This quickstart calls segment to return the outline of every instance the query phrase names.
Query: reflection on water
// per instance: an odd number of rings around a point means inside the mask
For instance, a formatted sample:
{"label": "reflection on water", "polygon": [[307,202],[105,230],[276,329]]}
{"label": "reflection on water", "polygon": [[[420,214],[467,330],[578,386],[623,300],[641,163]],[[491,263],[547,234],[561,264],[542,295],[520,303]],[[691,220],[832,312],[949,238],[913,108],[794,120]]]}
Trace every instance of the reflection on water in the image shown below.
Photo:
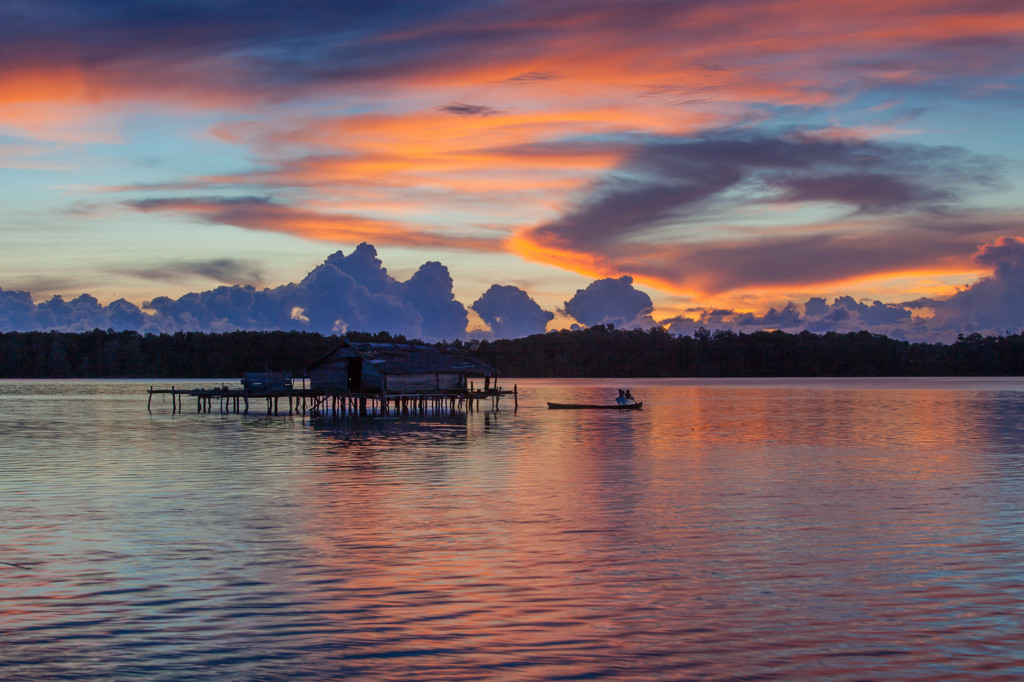
{"label": "reflection on water", "polygon": [[[0,598],[3,674],[6,679],[281,679],[355,676],[370,679],[730,678],[789,679],[1013,679],[1024,675],[1024,654],[1019,645],[1024,545],[1024,383],[1016,380],[814,381],[533,381],[520,381],[520,409],[433,420],[308,421],[300,418],[145,411],[145,382],[0,382],[0,562]],[[544,402],[603,402],[615,397],[620,382],[646,403],[643,412],[547,411]]]}

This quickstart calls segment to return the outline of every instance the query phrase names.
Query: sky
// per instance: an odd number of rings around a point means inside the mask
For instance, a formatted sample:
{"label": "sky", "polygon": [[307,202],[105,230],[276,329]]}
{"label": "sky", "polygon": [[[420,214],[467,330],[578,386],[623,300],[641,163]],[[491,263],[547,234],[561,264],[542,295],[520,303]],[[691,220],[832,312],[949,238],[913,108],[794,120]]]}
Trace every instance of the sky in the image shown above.
{"label": "sky", "polygon": [[388,331],[429,339],[505,337],[603,323],[690,333],[700,328],[869,331],[912,340],[952,342],[959,333],[1007,334],[1024,330],[1024,6],[1015,0],[764,0],[308,2],[5,0],[0,15],[0,331],[46,329],[228,330],[241,328]]}

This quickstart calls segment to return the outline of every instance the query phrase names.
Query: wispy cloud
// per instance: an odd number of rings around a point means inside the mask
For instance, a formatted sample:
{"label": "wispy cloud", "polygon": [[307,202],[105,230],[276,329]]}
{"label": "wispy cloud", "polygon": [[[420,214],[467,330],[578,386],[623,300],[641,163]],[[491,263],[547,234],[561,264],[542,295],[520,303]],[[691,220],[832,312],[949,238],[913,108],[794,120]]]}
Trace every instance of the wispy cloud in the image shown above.
{"label": "wispy cloud", "polygon": [[507,79],[509,82],[522,83],[557,80],[561,77],[554,71],[532,71],[519,74]]}
{"label": "wispy cloud", "polygon": [[188,276],[199,276],[226,284],[245,284],[257,286],[263,283],[262,269],[260,264],[225,258],[220,259],[189,261],[174,261],[143,268],[122,269],[117,272],[157,281],[175,281]]}
{"label": "wispy cloud", "polygon": [[374,237],[380,244],[484,252],[500,251],[504,248],[498,239],[467,237],[435,231],[426,231],[409,226],[350,214],[336,213],[322,213],[279,204],[262,197],[240,197],[228,199],[212,199],[204,197],[182,197],[149,199],[125,202],[125,205],[144,212],[160,211],[183,214],[204,222],[237,226],[246,229],[292,233],[311,239],[332,242],[361,242]]}
{"label": "wispy cloud", "polygon": [[460,116],[492,116],[504,113],[490,106],[459,103],[454,103],[448,105],[437,107],[439,111]]}
{"label": "wispy cloud", "polygon": [[[0,30],[0,164],[22,170],[88,168],[105,184],[78,206],[126,205],[138,211],[328,242],[492,253],[509,249],[525,258],[602,279],[629,276],[645,286],[698,297],[730,292],[800,291],[875,277],[973,270],[976,245],[1007,234],[1019,212],[1005,201],[1000,216],[976,198],[1000,185],[1007,162],[953,145],[897,144],[950,100],[969,106],[1020,99],[1024,12],[1018,2],[946,0],[805,0],[536,2],[320,3],[249,2],[242,13],[234,4],[40,1],[5,5]],[[170,158],[180,146],[189,159],[141,178],[105,166],[116,154]],[[193,263],[195,274],[223,282],[258,281],[259,270],[213,256]],[[59,141],[63,154],[32,158],[49,141]],[[71,184],[67,178],[47,178],[48,191]],[[979,123],[955,125],[970,134]]]}
{"label": "wispy cloud", "polygon": [[[957,149],[858,141],[743,134],[688,140],[664,140],[635,150],[618,169],[592,184],[578,205],[555,220],[523,232],[514,244],[528,257],[559,264],[574,263],[596,275],[634,274],[673,288],[711,294],[742,288],[808,287],[873,275],[967,260],[980,233],[992,235],[956,211],[960,194],[997,184],[1002,161]],[[802,208],[830,218],[796,222],[784,230],[777,223],[751,220],[750,216],[768,206]],[[945,226],[947,231],[940,241],[926,236]],[[959,238],[948,232],[951,223],[963,229]]]}

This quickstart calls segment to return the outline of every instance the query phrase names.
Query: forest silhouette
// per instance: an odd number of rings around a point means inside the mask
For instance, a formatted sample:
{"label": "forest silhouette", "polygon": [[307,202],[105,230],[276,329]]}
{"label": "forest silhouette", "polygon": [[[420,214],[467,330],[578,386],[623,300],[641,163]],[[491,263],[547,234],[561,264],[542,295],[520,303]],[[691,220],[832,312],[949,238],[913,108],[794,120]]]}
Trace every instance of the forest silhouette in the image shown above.
{"label": "forest silhouette", "polygon": [[[605,324],[578,330],[563,330],[504,340],[474,340],[435,344],[462,350],[494,366],[503,377],[837,377],[900,376],[1011,376],[1024,374],[1024,335],[1001,336],[960,335],[953,344],[911,343],[868,332],[828,333],[765,331],[750,333],[699,330],[691,336],[673,336],[662,328],[624,330]],[[344,341],[421,342],[386,333],[350,332],[343,336],[293,331],[180,332],[160,335],[98,329],[90,332],[9,332],[0,334],[0,378],[235,378],[248,371],[281,370],[302,377],[306,367]]]}

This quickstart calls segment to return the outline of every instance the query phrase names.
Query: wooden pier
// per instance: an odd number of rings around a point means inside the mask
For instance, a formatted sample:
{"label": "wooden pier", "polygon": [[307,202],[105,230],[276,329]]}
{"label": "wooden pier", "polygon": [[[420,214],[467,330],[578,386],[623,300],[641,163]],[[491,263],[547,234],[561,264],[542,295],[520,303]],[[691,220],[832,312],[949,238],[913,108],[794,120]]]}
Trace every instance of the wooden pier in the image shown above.
{"label": "wooden pier", "polygon": [[254,391],[232,388],[225,384],[212,388],[150,388],[147,409],[152,412],[153,395],[171,396],[172,413],[184,412],[185,398],[195,399],[196,413],[212,412],[249,414],[253,404],[265,404],[265,414],[271,416],[300,414],[304,416],[337,418],[354,417],[422,416],[479,411],[482,405],[489,404],[492,410],[498,410],[501,397],[512,396],[514,407],[518,409],[518,392],[516,384],[510,391],[497,386],[477,389],[472,386],[463,390],[380,393],[339,393],[319,391],[306,388],[292,388],[264,391]]}
{"label": "wooden pier", "polygon": [[[479,411],[482,404],[490,403],[491,409],[498,410],[501,397],[512,396],[516,409],[518,405],[518,386],[509,391],[498,386],[496,370],[478,359],[453,349],[406,343],[357,343],[344,340],[339,346],[306,368],[300,389],[288,372],[246,372],[238,389],[224,384],[215,388],[162,389],[150,386],[147,407],[151,413],[153,395],[170,395],[173,413],[182,412],[185,398],[196,398],[196,412],[249,413],[252,402],[265,401],[267,415],[280,415],[287,400],[287,414],[298,413],[315,417],[377,417],[441,414]],[[476,389],[473,377],[482,379],[482,388]]]}

